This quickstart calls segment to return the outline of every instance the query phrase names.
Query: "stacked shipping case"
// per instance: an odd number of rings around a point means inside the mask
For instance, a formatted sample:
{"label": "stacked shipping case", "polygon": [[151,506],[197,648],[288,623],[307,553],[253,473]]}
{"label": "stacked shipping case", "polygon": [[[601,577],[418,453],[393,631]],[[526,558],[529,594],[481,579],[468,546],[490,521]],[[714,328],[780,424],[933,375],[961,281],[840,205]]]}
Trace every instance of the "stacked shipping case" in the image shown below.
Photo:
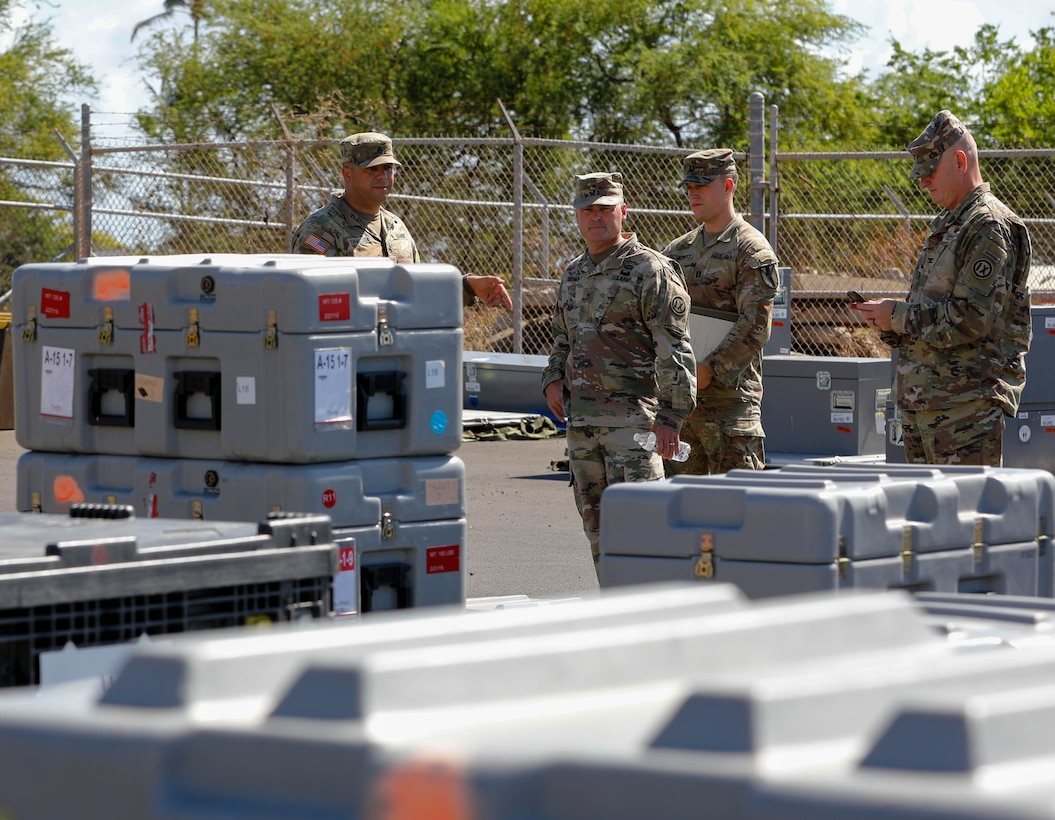
{"label": "stacked shipping case", "polygon": [[18,510],[59,514],[78,502],[129,505],[138,517],[257,522],[276,512],[323,514],[332,520],[334,540],[340,545],[340,571],[334,579],[334,609],[338,614],[463,602],[465,546],[464,465],[453,454],[461,442],[461,284],[458,270],[443,264],[398,265],[389,260],[219,254],[87,259],[71,264],[25,265],[14,273],[16,439],[29,451],[18,462]]}
{"label": "stacked shipping case", "polygon": [[1026,359],[1027,378],[1018,413],[1014,419],[1007,420],[1003,442],[1004,465],[1011,467],[1038,467],[1055,472],[1055,380],[1051,375],[1055,362],[1055,305],[1032,306],[1032,340]]}

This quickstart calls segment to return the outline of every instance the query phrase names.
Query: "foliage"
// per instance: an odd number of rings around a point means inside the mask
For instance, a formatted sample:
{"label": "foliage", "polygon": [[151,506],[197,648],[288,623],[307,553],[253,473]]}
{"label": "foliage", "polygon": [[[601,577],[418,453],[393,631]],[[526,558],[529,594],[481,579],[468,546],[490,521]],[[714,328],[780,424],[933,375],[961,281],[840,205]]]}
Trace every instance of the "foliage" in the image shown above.
{"label": "foliage", "polygon": [[21,156],[39,159],[64,157],[61,145],[55,138],[55,130],[70,137],[79,131],[74,107],[68,102],[70,95],[94,91],[95,85],[86,68],[75,61],[71,53],[55,44],[50,26],[30,20],[20,25],[14,24],[14,13],[22,4],[5,0],[0,5],[0,32],[6,45],[0,51],[0,154],[7,156]]}
{"label": "foliage", "polygon": [[1043,28],[1033,33],[1034,47],[1028,51],[1008,48],[1006,44],[994,44],[994,69],[984,80],[981,90],[978,117],[982,124],[980,131],[988,136],[992,143],[1004,147],[1050,147],[1053,143],[1052,125],[1055,121],[1055,100],[1050,90],[1055,86],[1055,28]]}
{"label": "foliage", "polygon": [[[23,23],[16,23],[16,13],[25,7],[16,0],[0,0],[0,156],[56,160],[68,160],[56,133],[62,134],[74,145],[78,144],[79,122],[69,96],[91,92],[95,86],[85,67],[76,62],[70,52],[55,43],[50,26],[30,19]],[[0,211],[0,293],[6,292],[13,269],[24,262],[53,258],[70,242],[69,229],[62,226],[68,221],[45,210],[12,207]],[[32,204],[70,201],[69,179],[56,181],[53,176],[16,167],[0,166],[0,199]]]}
{"label": "foliage", "polygon": [[[397,4],[366,0],[211,0],[198,36],[188,44],[181,30],[159,30],[139,49],[141,68],[155,83],[155,105],[140,118],[149,135],[184,141],[276,136],[275,109],[296,126],[299,136],[331,135],[371,127],[405,136],[462,133],[483,136],[509,133],[496,101],[503,100],[522,135],[685,146],[742,142],[746,126],[745,99],[759,90],[789,118],[821,124],[820,132],[835,139],[855,120],[846,113],[845,100],[856,92],[857,80],[839,80],[840,62],[824,55],[824,48],[844,43],[861,33],[859,24],[830,12],[824,0],[626,0],[620,3],[584,4],[575,0],[415,0]],[[300,121],[322,109],[332,114],[326,121],[311,120],[305,135]]]}

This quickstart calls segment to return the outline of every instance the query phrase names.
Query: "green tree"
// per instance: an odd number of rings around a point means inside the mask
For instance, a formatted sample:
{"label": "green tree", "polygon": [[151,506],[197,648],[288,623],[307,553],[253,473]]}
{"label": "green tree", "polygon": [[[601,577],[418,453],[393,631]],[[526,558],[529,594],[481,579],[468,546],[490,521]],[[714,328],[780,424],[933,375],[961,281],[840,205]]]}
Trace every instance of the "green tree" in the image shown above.
{"label": "green tree", "polygon": [[[15,0],[0,0],[0,156],[52,160],[68,159],[54,133],[61,133],[74,144],[78,143],[79,123],[74,105],[68,102],[70,95],[92,92],[94,84],[86,69],[75,61],[71,53],[55,44],[50,25],[32,20],[17,25],[15,13],[25,7]],[[12,165],[0,167],[0,199],[25,204],[0,208],[0,293],[7,291],[13,269],[26,262],[51,259],[67,245],[72,234],[68,217],[61,217],[34,206],[72,200],[72,180],[70,176]]]}
{"label": "green tree", "polygon": [[1014,148],[1049,147],[1055,144],[1055,99],[1050,91],[1055,85],[1055,28],[1043,28],[1033,33],[1034,47],[1027,51],[999,47],[994,50],[999,55],[998,70],[991,73],[982,84],[978,114],[982,128],[995,145]]}
{"label": "green tree", "polygon": [[687,146],[740,139],[746,128],[745,99],[759,90],[793,122],[810,123],[810,133],[836,138],[857,120],[845,110],[858,90],[858,79],[839,80],[840,62],[822,55],[827,47],[851,41],[862,29],[850,19],[830,13],[824,0],[643,0],[588,4],[572,0],[415,0],[397,4],[366,0],[323,3],[318,0],[213,0],[190,49],[179,29],[158,30],[140,49],[141,68],[155,85],[155,103],[142,120],[152,135],[227,139],[276,134],[271,105],[294,118],[339,106],[345,116],[329,121],[334,133],[367,124],[403,135],[507,133],[496,99],[505,101],[523,135]]}

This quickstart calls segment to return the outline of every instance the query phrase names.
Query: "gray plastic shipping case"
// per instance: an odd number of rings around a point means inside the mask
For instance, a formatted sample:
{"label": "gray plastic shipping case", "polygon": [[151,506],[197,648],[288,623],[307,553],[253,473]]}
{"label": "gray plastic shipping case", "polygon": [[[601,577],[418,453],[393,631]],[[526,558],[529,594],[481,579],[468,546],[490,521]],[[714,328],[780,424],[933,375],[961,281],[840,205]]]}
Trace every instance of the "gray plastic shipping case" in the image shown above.
{"label": "gray plastic shipping case", "polygon": [[463,377],[464,394],[463,409],[473,410],[530,413],[546,415],[550,412],[544,397],[541,378],[548,361],[548,356],[537,355],[497,353],[482,351],[463,351],[464,372]]}
{"label": "gray plastic shipping case", "polygon": [[1055,401],[1045,405],[1021,405],[1015,418],[1006,420],[1003,441],[1003,467],[1033,468],[1044,469],[1055,474]]}
{"label": "gray plastic shipping case", "polygon": [[774,298],[770,337],[763,349],[763,357],[768,357],[776,355],[790,355],[792,343],[792,314],[791,281],[792,268],[788,267],[778,268],[779,286]]}
{"label": "gray plastic shipping case", "polygon": [[[1052,602],[1030,598],[866,592],[749,601],[728,583],[607,590],[598,598],[542,608],[387,616],[353,627],[338,621],[186,636],[161,645],[139,647],[107,688],[96,681],[0,695],[0,810],[14,817],[142,818],[243,817],[349,818],[444,817],[480,820],[672,820],[690,817],[768,820],[775,818],[1008,818],[1055,819],[1055,784],[1052,779],[1055,650]],[[63,789],[41,787],[42,772],[62,772]]]}
{"label": "gray plastic shipping case", "polygon": [[297,463],[454,452],[461,443],[461,381],[462,315],[460,273],[443,264],[398,265],[389,260],[228,254],[222,255],[91,258],[76,262],[23,265],[13,273],[16,439],[30,450]]}
{"label": "gray plastic shipping case", "polygon": [[128,505],[142,518],[198,519],[224,521],[254,521],[283,510],[325,515],[332,521],[334,538],[340,547],[340,568],[334,580],[334,613],[340,615],[465,602],[466,518],[464,462],[453,455],[359,460],[336,463],[285,465],[207,460],[112,457],[30,451],[20,457],[17,467],[16,505],[21,512],[62,513],[78,502]]}
{"label": "gray plastic shipping case", "polygon": [[602,496],[599,575],[601,587],[695,578],[735,583],[751,598],[858,587],[1053,596],[1050,542],[1055,524],[1055,476],[1045,471],[997,468],[851,464],[820,466],[799,463],[768,471],[739,470],[717,476],[681,476],[671,480],[613,485]]}
{"label": "gray plastic shipping case", "polygon": [[766,438],[767,459],[774,453],[846,456],[880,454],[885,450],[885,406],[892,387],[891,359],[824,357],[790,355],[765,357],[763,364],[764,389],[761,412]]}
{"label": "gray plastic shipping case", "polygon": [[1031,307],[1032,335],[1030,348],[1026,355],[1026,382],[1021,399],[1021,404],[1055,407],[1055,380],[1050,375],[1055,369],[1055,305],[1035,305]]}
{"label": "gray plastic shipping case", "polygon": [[0,515],[0,687],[38,683],[40,654],[73,645],[80,648],[122,643],[141,637],[310,617],[331,616],[331,582],[337,571],[339,549],[326,516],[290,515],[263,516],[259,523],[139,520],[123,505],[75,505],[69,515]]}

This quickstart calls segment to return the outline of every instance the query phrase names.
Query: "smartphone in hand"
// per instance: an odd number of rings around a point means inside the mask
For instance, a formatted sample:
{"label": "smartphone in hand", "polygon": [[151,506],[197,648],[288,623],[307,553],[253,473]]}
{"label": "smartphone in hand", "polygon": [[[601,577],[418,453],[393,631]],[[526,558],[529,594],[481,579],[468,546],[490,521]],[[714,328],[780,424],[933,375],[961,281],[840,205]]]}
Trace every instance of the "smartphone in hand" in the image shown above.
{"label": "smartphone in hand", "polygon": [[849,300],[853,303],[862,303],[868,301],[864,296],[853,290],[849,290],[846,294]]}

